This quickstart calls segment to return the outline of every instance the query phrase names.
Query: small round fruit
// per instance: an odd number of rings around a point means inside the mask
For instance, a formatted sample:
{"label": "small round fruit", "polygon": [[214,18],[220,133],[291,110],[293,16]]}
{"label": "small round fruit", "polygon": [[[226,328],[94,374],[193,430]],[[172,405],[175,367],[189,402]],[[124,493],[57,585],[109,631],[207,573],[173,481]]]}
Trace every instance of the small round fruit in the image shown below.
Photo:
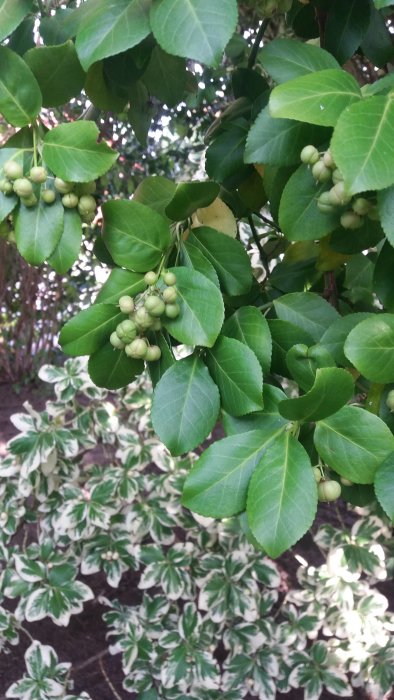
{"label": "small round fruit", "polygon": [[343,180],[335,184],[329,191],[331,204],[335,206],[342,206],[347,204],[351,201],[351,196],[347,193]]}
{"label": "small round fruit", "polygon": [[164,272],[162,276],[164,283],[168,286],[173,286],[176,284],[177,278],[176,280],[176,275],[172,272]]}
{"label": "small round fruit", "polygon": [[323,161],[320,160],[314,164],[312,168],[312,174],[315,180],[319,182],[327,182],[331,180],[332,174],[330,169],[326,167]]}
{"label": "small round fruit", "polygon": [[343,213],[340,219],[340,222],[343,228],[353,230],[362,227],[364,222],[363,218],[353,212],[349,210]]}
{"label": "small round fruit", "polygon": [[163,290],[162,294],[162,298],[165,303],[173,303],[176,301],[177,297],[177,291],[175,287],[168,287]]}
{"label": "small round fruit", "polygon": [[73,209],[77,207],[78,203],[78,198],[76,194],[72,193],[69,193],[62,196],[62,203],[65,208],[69,209]]}
{"label": "small round fruit", "polygon": [[154,320],[153,316],[147,311],[145,307],[141,307],[134,313],[134,319],[136,323],[142,330],[146,330],[152,327]]}
{"label": "small round fruit", "polygon": [[148,347],[146,341],[141,338],[132,341],[130,344],[126,345],[125,351],[128,356],[137,359],[141,359],[145,358],[147,351]]}
{"label": "small round fruit", "polygon": [[131,296],[125,295],[119,298],[119,307],[121,312],[124,313],[129,314],[133,312],[135,307],[133,298]]}
{"label": "small round fruit", "polygon": [[20,197],[30,197],[33,193],[33,187],[30,181],[26,178],[19,178],[14,181],[13,188],[15,193]]}
{"label": "small round fruit", "polygon": [[165,308],[165,314],[168,318],[173,319],[177,318],[179,316],[180,312],[180,308],[178,304],[174,303],[175,304],[167,304]]}
{"label": "small round fruit", "polygon": [[342,485],[347,486],[351,486],[355,483],[350,480],[344,477],[340,477],[340,481]]}
{"label": "small round fruit", "polygon": [[155,285],[158,279],[158,275],[153,271],[148,271],[144,276],[144,280],[148,286],[152,286]]}
{"label": "small round fruit", "polygon": [[47,180],[48,174],[45,168],[41,166],[35,166],[31,168],[29,175],[31,181],[35,183],[43,183]]}
{"label": "small round fruit", "polygon": [[334,501],[338,499],[341,493],[341,486],[337,481],[333,480],[323,480],[318,485],[318,500],[326,502],[330,502]]}
{"label": "small round fruit", "polygon": [[90,213],[95,211],[96,209],[96,200],[90,195],[82,195],[79,200],[78,204],[78,208],[81,214]]}
{"label": "small round fruit", "polygon": [[315,480],[318,484],[322,479],[322,475],[321,471],[319,467],[313,467],[313,472]]}
{"label": "small round fruit", "polygon": [[120,339],[126,343],[131,343],[135,338],[137,334],[137,330],[136,325],[133,320],[125,320],[118,325],[116,329],[116,333]]}
{"label": "small round fruit", "polygon": [[110,342],[113,347],[120,350],[125,348],[125,344],[119,337],[116,332],[113,332],[110,337]]}
{"label": "small round fruit", "polygon": [[92,181],[84,183],[79,183],[78,186],[78,191],[81,197],[84,195],[91,195],[95,193],[96,191],[96,185],[95,181]]}
{"label": "small round fruit", "polygon": [[151,361],[155,361],[159,360],[161,356],[161,351],[158,345],[153,345],[149,347],[148,348],[146,352],[145,359],[145,360],[149,362]]}
{"label": "small round fruit", "polygon": [[327,167],[333,170],[336,169],[336,165],[333,159],[330,149],[329,149],[324,153],[323,157],[323,161],[326,167]]}
{"label": "small round fruit", "polygon": [[47,204],[51,204],[55,201],[56,197],[56,194],[54,190],[49,189],[45,189],[41,191],[41,199]]}
{"label": "small round fruit", "polygon": [[323,213],[327,213],[327,214],[331,213],[336,210],[335,209],[334,205],[331,203],[330,194],[329,192],[324,192],[318,197],[317,202],[317,206],[319,210]]}
{"label": "small round fruit", "polygon": [[315,164],[319,159],[319,154],[317,149],[312,145],[306,145],[302,150],[300,154],[300,158],[302,162],[306,164],[311,165]]}
{"label": "small round fruit", "polygon": [[89,212],[91,213],[81,214],[80,213],[83,223],[90,224],[94,221],[96,214],[95,212]]}
{"label": "small round fruit", "polygon": [[23,168],[21,164],[11,160],[4,163],[3,167],[4,175],[10,180],[14,180],[23,177]]}
{"label": "small round fruit", "polygon": [[368,218],[371,220],[375,221],[379,221],[380,219],[380,214],[378,209],[376,205],[372,205],[370,208],[370,210],[368,212]]}
{"label": "small round fruit", "polygon": [[0,191],[2,192],[6,195],[13,193],[13,186],[11,182],[9,180],[3,179],[0,183]]}
{"label": "small round fruit", "polygon": [[146,309],[150,315],[156,317],[160,317],[164,313],[166,306],[164,302],[160,297],[151,295],[147,298],[144,305]]}
{"label": "small round fruit", "polygon": [[362,216],[366,215],[369,211],[371,207],[371,206],[370,202],[366,199],[362,197],[358,197],[353,201],[352,206],[353,211],[357,214],[361,216]]}
{"label": "small round fruit", "polygon": [[20,199],[21,201],[24,205],[25,206],[29,208],[34,207],[37,203],[37,197],[36,197],[33,192],[29,197],[21,197]]}
{"label": "small round fruit", "polygon": [[341,172],[337,167],[333,172],[332,175],[332,179],[334,183],[335,184],[344,180],[343,176]]}
{"label": "small round fruit", "polygon": [[394,412],[394,389],[391,389],[387,395],[386,400],[386,404],[388,408],[389,408],[391,412]]}
{"label": "small round fruit", "polygon": [[74,187],[74,183],[64,181],[64,180],[58,177],[56,177],[54,181],[54,185],[56,190],[60,193],[62,194],[66,194],[70,193],[73,189]]}

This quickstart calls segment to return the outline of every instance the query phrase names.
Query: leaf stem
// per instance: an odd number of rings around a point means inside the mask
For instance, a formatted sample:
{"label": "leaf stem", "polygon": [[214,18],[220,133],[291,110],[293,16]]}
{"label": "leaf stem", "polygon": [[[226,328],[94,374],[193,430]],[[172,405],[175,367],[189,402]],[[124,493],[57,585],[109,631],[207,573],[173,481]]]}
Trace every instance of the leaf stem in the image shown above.
{"label": "leaf stem", "polygon": [[258,51],[264,34],[270,22],[270,18],[265,18],[261,23],[255,38],[249,57],[247,67],[250,69],[252,69],[256,61]]}

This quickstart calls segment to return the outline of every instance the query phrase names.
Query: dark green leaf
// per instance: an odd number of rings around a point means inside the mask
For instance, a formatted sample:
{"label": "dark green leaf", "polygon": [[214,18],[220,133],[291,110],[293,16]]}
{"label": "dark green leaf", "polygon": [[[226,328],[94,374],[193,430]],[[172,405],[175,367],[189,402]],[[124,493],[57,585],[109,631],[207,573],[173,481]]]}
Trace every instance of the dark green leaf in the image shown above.
{"label": "dark green leaf", "polygon": [[338,61],[342,65],[350,58],[360,45],[368,29],[371,13],[371,9],[369,0],[333,0],[329,7],[325,26],[324,37],[324,43],[325,47]]}
{"label": "dark green leaf", "polygon": [[4,220],[14,209],[18,203],[18,199],[16,195],[5,195],[0,191],[0,223],[4,221]]}
{"label": "dark green leaf", "polygon": [[393,275],[394,263],[394,249],[389,242],[386,242],[380,252],[374,268],[373,277],[373,289],[385,308],[389,311],[394,312],[394,279]]}
{"label": "dark green leaf", "polygon": [[83,15],[86,11],[86,3],[82,3],[77,9],[63,8],[57,8],[56,15],[41,17],[39,30],[40,34],[44,41],[45,45],[52,46],[62,44],[76,34]]}
{"label": "dark green leaf", "polygon": [[337,363],[346,367],[352,365],[343,352],[345,342],[351,330],[362,321],[371,316],[371,313],[360,313],[350,314],[346,316],[337,318],[333,323],[329,325],[320,340],[319,344],[329,352]]}
{"label": "dark green leaf", "polygon": [[363,375],[372,382],[385,383],[394,382],[394,314],[376,314],[358,324],[349,334],[344,347],[345,355],[359,371]]}
{"label": "dark green leaf", "polygon": [[209,146],[206,152],[206,171],[210,178],[222,183],[228,178],[238,175],[240,171],[245,170],[244,159],[244,154],[246,139],[248,134],[249,124],[245,119],[239,119],[235,122],[230,122],[226,127],[222,133],[218,135]]}
{"label": "dark green leaf", "polygon": [[201,273],[219,288],[219,279],[213,266],[203,254],[200,249],[188,241],[182,244],[180,258],[181,266],[189,267]]}
{"label": "dark green leaf", "polygon": [[165,334],[161,331],[159,332],[153,332],[149,334],[149,339],[152,344],[157,344],[161,351],[161,355],[160,360],[148,363],[148,368],[153,387],[154,388],[166,371],[176,362],[170,345]]}
{"label": "dark green leaf", "polygon": [[165,216],[165,210],[170,201],[172,200],[176,189],[176,184],[172,181],[164,177],[155,175],[143,179],[136,189],[133,196],[133,200],[145,205],[156,211],[163,216]]}
{"label": "dark green leaf", "polygon": [[209,227],[199,227],[193,229],[193,234],[189,236],[188,241],[198,248],[212,265],[217,273],[221,287],[223,292],[232,296],[236,296],[247,293],[250,289],[252,284],[252,271],[249,257],[243,245],[238,241]]}
{"label": "dark green leaf", "polygon": [[284,376],[291,376],[286,361],[286,356],[288,351],[295,345],[299,343],[303,343],[307,346],[313,345],[314,341],[311,335],[301,327],[287,321],[271,319],[268,322],[272,339],[272,354],[271,371]]}
{"label": "dark green leaf", "polygon": [[9,40],[8,47],[17,53],[22,56],[31,48],[35,46],[34,36],[35,16],[27,16],[13,33]]}
{"label": "dark green leaf", "polygon": [[386,64],[393,61],[394,53],[394,48],[392,38],[389,27],[387,26],[384,18],[381,13],[371,6],[371,15],[369,25],[366,33],[363,38],[361,45],[361,49],[364,55],[377,67],[384,68]]}
{"label": "dark green leaf", "polygon": [[64,352],[70,355],[76,356],[83,355],[89,355],[98,350],[107,343],[112,332],[116,330],[117,325],[126,318],[125,314],[120,313],[119,309],[113,304],[107,304],[96,304],[80,312],[64,325],[60,334],[59,342]]}
{"label": "dark green leaf", "polygon": [[134,380],[144,369],[144,363],[140,360],[129,358],[124,351],[115,350],[109,342],[102,347],[90,356],[88,364],[88,371],[92,380],[97,386],[106,388],[111,390],[115,390],[126,386]]}
{"label": "dark green leaf", "polygon": [[362,226],[357,229],[356,236],[353,231],[346,230],[341,226],[331,233],[329,243],[331,249],[339,253],[347,255],[353,255],[376,245],[380,240],[384,238],[384,233],[379,221],[371,220],[366,215]]}
{"label": "dark green leaf", "polygon": [[149,92],[170,107],[176,106],[181,100],[185,90],[187,74],[186,69],[186,61],[179,57],[166,53],[159,45],[153,49],[148,66],[142,77],[142,79]]}
{"label": "dark green leaf", "polygon": [[290,322],[308,333],[317,343],[329,325],[330,325],[339,317],[338,312],[326,301],[321,297],[316,294],[309,292],[296,292],[282,296],[274,301],[274,305],[276,313],[279,319]]}
{"label": "dark green leaf", "polygon": [[73,97],[78,95],[84,86],[85,74],[80,64],[73,42],[70,40],[61,45],[49,47],[38,47],[31,49],[25,54],[24,58],[36,78],[41,90],[44,107],[58,106],[67,102]]}
{"label": "dark green leaf", "polygon": [[174,196],[167,206],[165,211],[169,218],[175,221],[179,221],[187,218],[193,214],[197,209],[206,207],[214,201],[218,195],[220,188],[217,183],[204,181],[205,182],[190,182],[178,184]]}
{"label": "dark green leaf", "polygon": [[248,306],[243,306],[225,321],[222,331],[223,335],[236,339],[248,346],[254,353],[260,363],[264,373],[269,373],[271,363],[272,345],[271,337],[268,323],[264,316],[256,307]]}
{"label": "dark green leaf", "polygon": [[282,83],[300,76],[327,69],[332,69],[339,68],[339,65],[332,55],[319,47],[291,39],[280,38],[269,42],[262,48],[258,55],[258,60],[275,81],[277,83]]}
{"label": "dark green leaf", "polygon": [[263,403],[264,407],[263,411],[257,411],[251,414],[239,417],[234,417],[222,411],[222,420],[225,431],[227,435],[235,435],[255,430],[262,430],[275,433],[278,428],[287,424],[288,421],[279,414],[278,404],[287,397],[282,390],[265,383],[263,389]]}
{"label": "dark green leaf", "polygon": [[377,202],[381,226],[388,240],[393,247],[394,245],[394,185],[378,192]]}
{"label": "dark green leaf", "polygon": [[97,108],[101,110],[115,112],[121,112],[125,107],[127,101],[127,97],[121,97],[113,92],[105,79],[102,61],[98,61],[89,68],[86,78],[84,89],[88,97]]}
{"label": "dark green leaf", "polygon": [[318,421],[337,412],[353,395],[354,383],[352,376],[346,370],[330,367],[328,368],[318,368],[316,371],[315,381],[311,389],[305,395],[292,399],[287,399],[279,404],[279,410],[280,414],[289,420],[297,421],[301,420],[306,421]]}
{"label": "dark green leaf", "polygon": [[314,383],[317,369],[327,367],[335,367],[335,362],[333,356],[321,345],[315,345],[309,348],[305,345],[301,344],[296,344],[286,353],[286,363],[292,377],[305,392],[311,389]]}
{"label": "dark green leaf", "polygon": [[62,234],[58,244],[48,261],[58,274],[65,274],[72,266],[79,256],[82,238],[82,229],[80,216],[77,211],[64,209],[64,225]]}
{"label": "dark green leaf", "polygon": [[127,295],[133,297],[146,289],[146,284],[144,281],[143,275],[132,271],[115,268],[110,274],[100,291],[94,303],[108,303],[117,304],[121,296]]}
{"label": "dark green leaf", "polygon": [[12,33],[18,26],[29,12],[33,9],[31,0],[2,0],[0,4],[0,42]]}
{"label": "dark green leaf", "polygon": [[63,232],[64,212],[63,207],[59,198],[52,204],[48,206],[40,199],[35,207],[27,207],[23,204],[20,205],[14,216],[15,236],[18,249],[23,258],[32,265],[40,265],[52,254],[59,242]]}
{"label": "dark green leaf", "polygon": [[374,485],[376,495],[382,507],[390,519],[394,522],[394,481],[393,477],[394,471],[394,452],[391,452],[378,468],[375,475]]}
{"label": "dark green leaf", "polygon": [[128,112],[129,120],[137,139],[142,146],[146,147],[149,130],[154,112],[154,110],[150,100],[148,91],[146,87],[141,81],[135,82],[130,90],[130,108]]}
{"label": "dark green leaf", "polygon": [[41,110],[42,100],[40,89],[36,79],[30,69],[20,56],[6,46],[0,46],[0,111],[8,122],[14,126],[21,127],[31,123]]}

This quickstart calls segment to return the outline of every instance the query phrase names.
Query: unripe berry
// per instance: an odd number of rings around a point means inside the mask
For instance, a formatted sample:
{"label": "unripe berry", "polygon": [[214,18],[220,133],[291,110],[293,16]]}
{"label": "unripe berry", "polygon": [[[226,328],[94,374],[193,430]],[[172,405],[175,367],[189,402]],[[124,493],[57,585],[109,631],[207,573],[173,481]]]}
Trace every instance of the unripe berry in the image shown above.
{"label": "unripe berry", "polygon": [[370,202],[366,199],[361,197],[358,197],[353,201],[352,206],[353,211],[357,214],[362,216],[367,214],[370,210],[371,206]]}
{"label": "unripe berry", "polygon": [[29,197],[20,197],[21,202],[27,207],[29,208],[34,207],[37,203],[37,198],[33,192]]}
{"label": "unripe berry", "polygon": [[13,191],[13,186],[11,182],[9,180],[3,179],[0,183],[0,190],[6,195],[10,195]]}
{"label": "unripe berry", "polygon": [[133,298],[127,295],[123,295],[119,300],[119,307],[121,312],[124,313],[129,314],[133,312],[135,307]]}
{"label": "unripe berry", "polygon": [[300,158],[302,162],[306,164],[311,165],[315,164],[319,159],[319,154],[317,149],[312,145],[306,145],[302,150],[300,154]]}
{"label": "unripe berry", "polygon": [[338,499],[341,493],[341,486],[337,481],[333,480],[328,480],[326,481],[321,481],[318,485],[318,497],[320,501],[330,502]]}
{"label": "unripe berry", "polygon": [[33,193],[33,187],[30,181],[26,178],[19,178],[14,181],[13,188],[15,193],[20,197],[30,197]]}
{"label": "unripe berry", "polygon": [[96,210],[96,200],[90,195],[82,195],[79,200],[78,205],[78,209],[81,214],[85,214],[93,212]]}
{"label": "unripe berry", "polygon": [[163,290],[162,294],[162,298],[165,303],[173,303],[176,301],[177,297],[177,291],[175,287],[168,287]]}
{"label": "unripe berry", "polygon": [[12,160],[5,162],[3,166],[4,175],[10,180],[14,180],[23,177],[23,166],[18,163]]}
{"label": "unripe berry", "polygon": [[176,275],[172,272],[163,272],[162,276],[164,283],[168,286],[173,286],[176,284],[177,278],[176,280]]}
{"label": "unripe berry", "polygon": [[58,177],[56,177],[54,181],[54,185],[56,190],[60,193],[62,194],[66,194],[70,193],[73,189],[74,187],[74,183],[67,182],[62,179]]}
{"label": "unripe berry", "polygon": [[134,340],[126,346],[125,351],[128,356],[137,359],[141,359],[145,358],[147,351],[148,347],[146,341],[141,338]]}
{"label": "unripe berry", "polygon": [[340,481],[342,485],[347,486],[351,486],[355,483],[350,480],[344,477],[340,477]]}
{"label": "unripe berry", "polygon": [[331,202],[330,193],[328,192],[324,192],[318,197],[317,202],[317,206],[320,211],[327,214],[331,213],[336,210],[335,209]]}
{"label": "unripe berry", "polygon": [[118,325],[116,329],[116,333],[120,339],[126,343],[132,342],[135,338],[137,334],[137,330],[136,325],[133,320],[125,320]]}
{"label": "unripe berry", "polygon": [[153,271],[149,271],[144,275],[144,279],[147,285],[151,286],[155,285],[158,279],[158,275]]}
{"label": "unripe berry", "polygon": [[146,352],[145,359],[145,360],[149,362],[151,361],[155,361],[159,360],[161,356],[161,351],[158,345],[153,345],[149,347],[148,348]]}
{"label": "unripe berry", "polygon": [[121,350],[125,348],[125,344],[118,336],[116,332],[113,332],[110,337],[110,342],[114,348]]}
{"label": "unripe berry", "polygon": [[168,318],[173,319],[177,318],[178,317],[180,313],[180,309],[179,305],[176,303],[174,304],[167,304],[165,308],[165,314]]}
{"label": "unripe berry", "polygon": [[387,406],[390,410],[390,412],[394,412],[394,389],[393,389],[391,390],[390,390],[386,398],[386,404]]}
{"label": "unripe berry", "polygon": [[340,218],[340,222],[343,228],[352,230],[360,228],[364,222],[363,218],[359,216],[352,211],[345,211]]}
{"label": "unripe berry", "polygon": [[320,160],[314,164],[312,168],[312,174],[315,180],[321,182],[327,182],[331,180],[332,174],[330,169],[325,166],[322,160]]}
{"label": "unripe berry", "polygon": [[62,203],[65,208],[72,209],[76,208],[78,204],[78,198],[76,194],[72,193],[69,193],[62,196]]}
{"label": "unripe berry", "polygon": [[134,315],[134,319],[136,323],[142,330],[146,330],[152,327],[154,322],[154,318],[149,314],[145,307],[141,307],[136,311]]}
{"label": "unripe berry", "polygon": [[164,312],[166,307],[164,301],[160,298],[156,296],[149,296],[146,300],[144,305],[149,314],[155,317],[161,316]]}
{"label": "unripe berry", "polygon": [[322,474],[320,468],[316,467],[313,467],[313,472],[315,480],[318,484],[322,479]]}
{"label": "unripe berry", "polygon": [[95,212],[90,212],[92,213],[82,214],[80,213],[83,223],[90,224],[94,221],[96,215]]}
{"label": "unripe berry", "polygon": [[329,191],[331,204],[335,206],[342,206],[347,204],[351,200],[351,196],[347,192],[343,181],[339,181]]}
{"label": "unripe berry", "polygon": [[41,166],[35,166],[31,168],[29,176],[31,181],[35,183],[43,183],[46,181],[48,174],[45,168]]}
{"label": "unripe berry", "polygon": [[323,157],[323,161],[326,167],[330,168],[331,170],[336,169],[336,166],[331,153],[330,149],[329,149],[324,153]]}
{"label": "unripe berry", "polygon": [[53,190],[49,189],[45,189],[41,191],[41,199],[47,204],[51,204],[55,201],[56,197],[56,193]]}
{"label": "unripe berry", "polygon": [[332,179],[334,183],[335,184],[337,184],[339,182],[343,181],[343,176],[341,172],[337,167],[333,172],[332,175]]}

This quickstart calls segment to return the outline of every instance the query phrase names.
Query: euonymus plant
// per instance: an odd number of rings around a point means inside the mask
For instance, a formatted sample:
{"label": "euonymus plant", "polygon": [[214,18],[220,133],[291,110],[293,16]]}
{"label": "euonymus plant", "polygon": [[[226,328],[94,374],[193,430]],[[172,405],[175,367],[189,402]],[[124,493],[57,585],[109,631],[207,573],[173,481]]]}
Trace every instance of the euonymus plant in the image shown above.
{"label": "euonymus plant", "polygon": [[59,337],[65,354],[89,357],[89,374],[97,386],[116,390],[134,381],[147,365],[154,387],[152,418],[154,429],[172,455],[181,455],[203,443],[220,419],[227,435],[209,446],[189,471],[183,490],[183,504],[199,515],[226,518],[246,511],[246,522],[256,542],[274,558],[303,536],[315,518],[318,499],[332,501],[341,495],[353,504],[364,505],[377,499],[390,518],[394,517],[394,428],[392,385],[394,381],[394,217],[394,87],[389,2],[382,0],[352,2],[313,0],[237,2],[233,0],[87,0],[56,9],[54,2],[0,2],[0,110],[7,122],[18,129],[0,151],[1,180],[0,221],[24,258],[35,266],[47,261],[60,273],[66,273],[78,256],[83,228],[95,218],[94,181],[112,168],[118,155],[100,136],[90,108],[80,118],[53,125],[53,110],[78,97],[83,89],[96,111],[127,112],[128,123],[142,143],[147,143],[152,103],[163,115],[185,103],[191,113],[199,75],[221,74],[226,96],[221,113],[211,116],[206,134],[205,171],[194,181],[147,177],[130,200],[113,198],[102,204],[102,230],[97,237],[97,256],[112,268],[94,303],[66,323]]}

